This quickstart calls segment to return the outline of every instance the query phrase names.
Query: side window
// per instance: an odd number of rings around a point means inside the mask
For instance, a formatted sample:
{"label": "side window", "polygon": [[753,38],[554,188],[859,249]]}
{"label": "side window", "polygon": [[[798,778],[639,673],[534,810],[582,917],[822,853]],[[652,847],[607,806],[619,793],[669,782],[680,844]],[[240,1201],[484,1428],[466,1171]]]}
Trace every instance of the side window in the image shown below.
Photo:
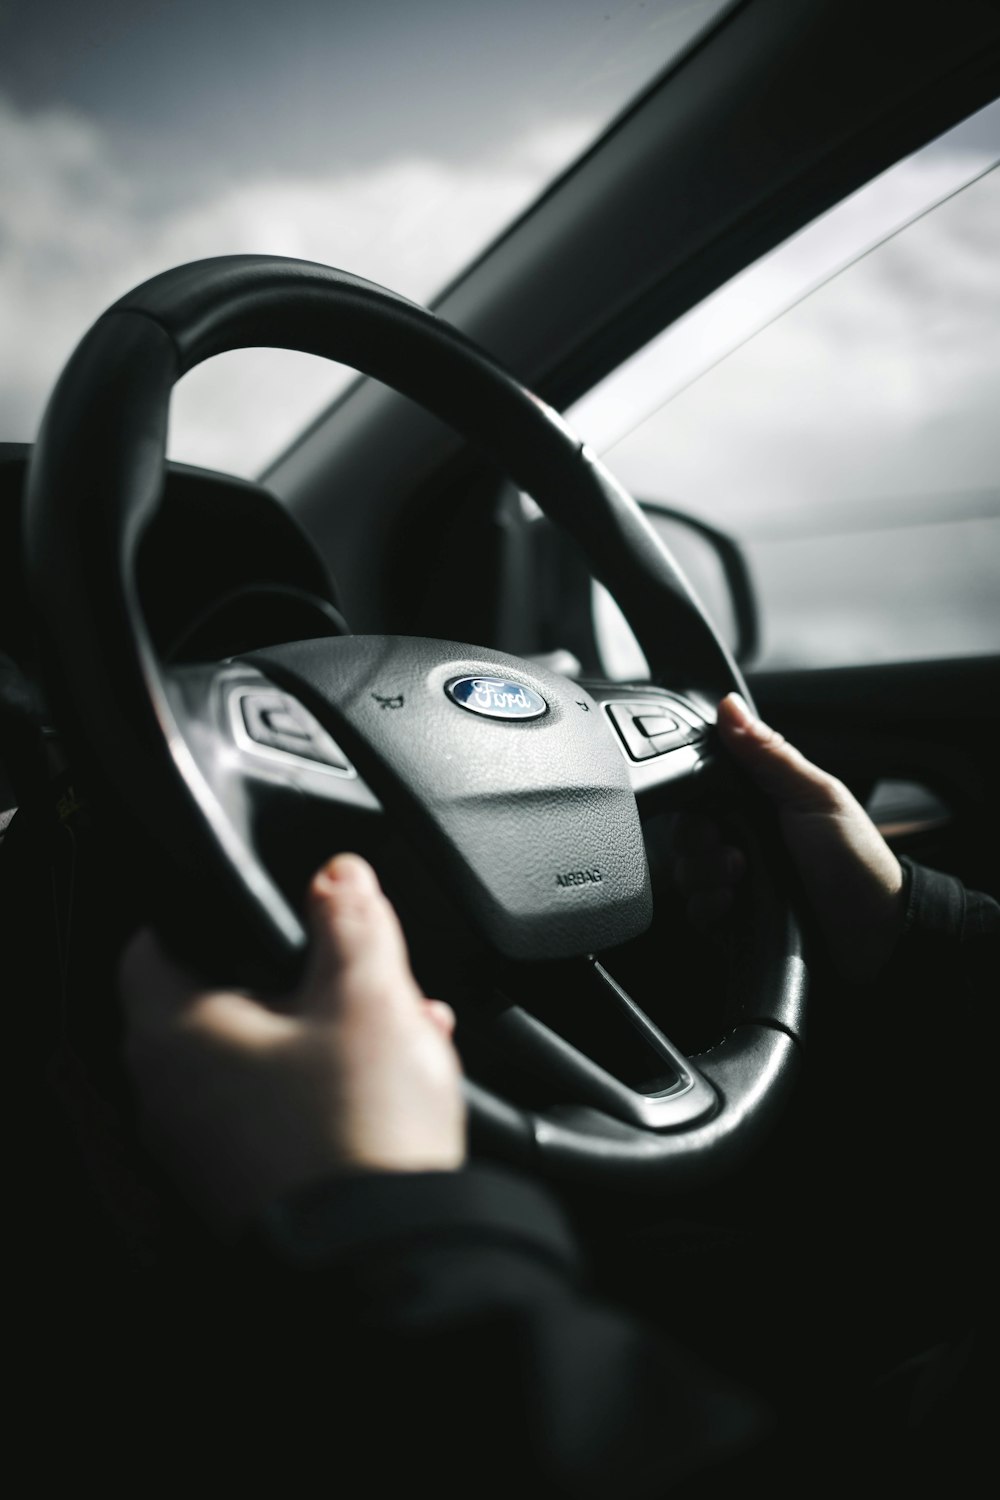
{"label": "side window", "polygon": [[[746,558],[761,609],[761,641],[755,664],[770,667],[835,665],[1000,652],[1000,106],[997,102],[889,171],[744,272],[642,350],[567,415],[642,503],[687,510],[736,538]],[[596,611],[598,634],[612,673],[635,671],[619,620],[604,598]]]}

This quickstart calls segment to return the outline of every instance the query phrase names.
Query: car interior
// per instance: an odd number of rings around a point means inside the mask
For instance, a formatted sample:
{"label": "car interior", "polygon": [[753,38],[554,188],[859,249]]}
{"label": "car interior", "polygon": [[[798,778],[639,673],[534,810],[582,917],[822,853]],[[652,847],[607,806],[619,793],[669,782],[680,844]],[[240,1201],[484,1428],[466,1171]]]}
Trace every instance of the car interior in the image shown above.
{"label": "car interior", "polygon": [[[1000,9],[990,0],[929,4],[751,0],[729,6],[427,309],[367,280],[364,264],[336,269],[254,252],[173,266],[122,296],[83,338],[59,379],[34,443],[0,444],[0,905],[9,1007],[18,1016],[18,1124],[29,1136],[26,1250],[62,1307],[107,1282],[200,1273],[222,1255],[144,1152],[119,1056],[114,964],[127,933],[150,919],[187,963],[213,977],[281,992],[302,968],[304,890],[318,863],[339,848],[370,858],[402,918],[421,985],[456,1008],[474,1151],[544,1178],[575,1221],[609,1296],[656,1292],[677,1330],[714,1315],[726,1349],[767,1343],[771,1302],[813,1294],[826,1272],[781,1257],[802,1182],[825,1182],[840,1212],[851,1191],[852,1154],[893,1093],[869,1068],[872,997],[851,993],[827,965],[768,810],[718,750],[715,704],[733,689],[866,804],[893,849],[1000,894],[998,547],[1000,456],[994,430],[981,438],[993,484],[940,522],[900,502],[885,524],[848,507],[809,535],[816,579],[786,534],[759,547],[710,507],[638,473],[638,412],[595,452],[590,397],[716,294],[900,163],[988,112],[1000,93]],[[254,480],[166,460],[170,392],[184,373],[220,353],[259,345],[301,351],[349,365],[359,376]],[[708,809],[749,853],[749,874],[730,923],[706,934],[687,923],[671,877],[678,813]],[[891,648],[871,648],[824,610],[865,617],[865,589],[958,615],[965,568],[972,626],[936,651],[901,620]],[[919,1080],[918,1107],[962,1109],[961,1052],[943,994],[933,1030],[898,1039],[899,1073]],[[886,1341],[876,1416],[915,1467],[929,1460],[893,1401],[936,1332],[920,1317]],[[817,619],[818,652],[783,625],[767,585],[782,556]],[[967,1361],[934,1458],[944,1466],[968,1443],[981,1367]],[[657,1254],[691,1233],[685,1288],[658,1284]],[[930,537],[929,584],[911,568],[910,525]],[[797,411],[776,409],[768,442],[794,445]],[[727,446],[725,390],[707,419]],[[946,545],[975,527],[974,558]],[[696,423],[699,383],[675,421]]]}

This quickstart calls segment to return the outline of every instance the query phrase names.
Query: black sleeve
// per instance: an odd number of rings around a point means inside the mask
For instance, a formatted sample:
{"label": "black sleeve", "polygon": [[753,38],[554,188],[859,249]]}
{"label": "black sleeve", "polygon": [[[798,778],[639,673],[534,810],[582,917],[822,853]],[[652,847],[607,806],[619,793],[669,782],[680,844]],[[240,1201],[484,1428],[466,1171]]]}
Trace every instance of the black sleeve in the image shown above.
{"label": "black sleeve", "polygon": [[498,1168],[478,1164],[456,1173],[374,1174],[320,1184],[270,1209],[264,1232],[284,1264],[296,1268],[294,1299],[316,1307],[314,1335],[330,1344],[333,1364],[346,1375],[337,1388],[337,1444],[363,1463],[372,1492],[419,1473],[437,1495],[499,1493],[657,1496],[688,1476],[709,1471],[766,1433],[770,1420],[762,1404],[654,1330],[587,1293],[576,1247],[555,1203],[535,1184]]}
{"label": "black sleeve", "polygon": [[925,867],[905,857],[901,860],[906,884],[906,908],[904,932],[891,965],[890,979],[895,972],[923,990],[936,989],[940,998],[976,1004],[1000,993],[1000,903],[985,893],[967,889],[957,877]]}
{"label": "black sleeve", "polygon": [[853,1220],[866,1226],[866,1258],[873,1263],[876,1251],[885,1258],[881,1273],[909,1324],[927,1328],[926,1344],[980,1324],[982,1300],[993,1280],[992,1175],[993,1103],[997,1081],[992,1049],[984,1043],[985,1004],[1000,992],[1000,906],[989,896],[966,888],[960,879],[905,859],[905,924],[891,961],[869,986],[849,997],[838,996],[837,1034],[833,1039],[833,1094],[822,1095],[837,1126],[833,1140],[846,1161],[843,1193],[851,1195]]}

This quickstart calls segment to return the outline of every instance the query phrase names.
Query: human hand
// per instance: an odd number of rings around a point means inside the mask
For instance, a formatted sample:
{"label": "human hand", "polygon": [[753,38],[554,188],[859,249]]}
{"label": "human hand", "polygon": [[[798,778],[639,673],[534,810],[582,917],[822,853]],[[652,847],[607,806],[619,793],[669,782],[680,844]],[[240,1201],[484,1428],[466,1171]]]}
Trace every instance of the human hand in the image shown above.
{"label": "human hand", "polygon": [[451,1040],[455,1016],[445,1003],[424,998],[411,972],[401,928],[370,867],[355,855],[339,855],[313,877],[308,899],[312,940],[308,970],[300,988],[278,1009],[247,993],[208,989],[168,957],[148,929],[132,940],[120,964],[120,984],[126,1015],[126,1056],[147,1124],[150,1141],[203,1212],[220,1226],[245,1224],[272,1199],[335,1170],[419,1171],[456,1169],[465,1158],[465,1116],[459,1059]]}
{"label": "human hand", "polygon": [[[835,965],[844,977],[856,983],[872,979],[889,957],[903,925],[903,876],[900,864],[863,808],[842,783],[807,760],[778,733],[751,714],[740,695],[731,692],[718,706],[718,733],[725,748],[775,806],[783,838]],[[702,927],[724,915],[732,904],[734,889],[746,866],[741,851],[724,845],[717,826],[709,820],[693,820],[683,829],[676,878],[693,920]]]}

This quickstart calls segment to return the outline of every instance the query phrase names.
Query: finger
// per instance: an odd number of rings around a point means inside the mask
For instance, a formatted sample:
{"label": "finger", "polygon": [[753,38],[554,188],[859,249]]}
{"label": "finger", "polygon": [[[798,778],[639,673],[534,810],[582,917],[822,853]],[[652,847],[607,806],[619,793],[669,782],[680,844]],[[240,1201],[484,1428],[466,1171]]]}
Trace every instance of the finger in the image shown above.
{"label": "finger", "polygon": [[835,779],[809,761],[781,735],[752,713],[739,693],[730,693],[720,702],[717,721],[720,737],[727,750],[750,775],[763,792],[779,805],[794,805],[804,810],[827,811],[837,807],[839,786]]}

